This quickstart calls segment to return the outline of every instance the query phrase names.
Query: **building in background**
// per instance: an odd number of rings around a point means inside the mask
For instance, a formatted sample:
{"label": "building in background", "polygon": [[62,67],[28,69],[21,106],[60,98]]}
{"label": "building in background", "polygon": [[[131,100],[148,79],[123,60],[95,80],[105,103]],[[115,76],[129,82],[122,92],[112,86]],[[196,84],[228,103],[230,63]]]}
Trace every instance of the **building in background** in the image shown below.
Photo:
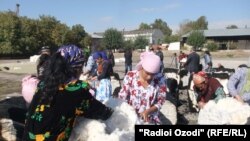
{"label": "building in background", "polygon": [[[246,49],[250,50],[250,28],[244,28],[240,29],[219,29],[203,30],[203,35],[205,36],[206,40],[206,42],[212,41],[218,44],[220,50],[221,49]],[[182,36],[182,44],[185,44],[189,35],[190,35],[192,31]]]}
{"label": "building in background", "polygon": [[[126,41],[128,40],[135,41],[136,38],[140,36],[146,38],[148,40],[149,44],[158,44],[162,43],[164,36],[161,30],[159,29],[149,29],[145,30],[136,30],[126,31],[122,31],[123,37],[124,35],[124,40]],[[94,36],[98,36],[98,38],[100,37],[102,38],[104,33],[93,33]],[[93,39],[93,36],[92,37]]]}
{"label": "building in background", "polygon": [[128,31],[124,31],[124,33],[123,33],[125,41],[129,40],[134,41],[137,37],[141,36],[147,39],[150,45],[151,44],[158,44],[162,43],[164,35],[163,34],[161,30],[157,29],[150,29],[146,30],[136,30]]}

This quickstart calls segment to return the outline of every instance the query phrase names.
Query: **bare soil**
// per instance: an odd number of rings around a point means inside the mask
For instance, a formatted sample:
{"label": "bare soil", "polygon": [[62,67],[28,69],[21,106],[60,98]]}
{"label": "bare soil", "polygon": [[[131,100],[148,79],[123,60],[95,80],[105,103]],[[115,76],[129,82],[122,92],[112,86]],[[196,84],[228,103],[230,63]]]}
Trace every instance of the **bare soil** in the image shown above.
{"label": "bare soil", "polygon": [[[30,61],[26,59],[24,60],[0,60],[0,99],[1,99],[14,93],[14,94],[19,95],[21,92],[21,81],[24,76],[31,73],[35,73],[35,63],[33,64],[29,64],[25,66],[21,63]],[[218,62],[222,63],[225,67],[234,68],[236,68],[239,64],[244,63],[246,63],[250,56],[250,50],[248,51],[225,51],[211,52],[214,64],[218,63]],[[189,109],[189,105],[187,91],[185,90],[180,90],[179,98],[180,102],[180,105],[178,105],[177,110],[177,124],[184,125],[197,124],[197,120],[198,114],[197,112],[194,112]],[[171,67],[171,56],[172,58],[174,52],[179,53],[178,51],[163,51],[164,55],[164,62],[165,67]],[[123,78],[124,74],[124,62],[120,62],[115,64],[114,71],[118,73],[119,73],[121,79]],[[139,61],[140,52],[135,51],[133,54],[133,68],[134,70],[135,66]],[[123,53],[114,53],[115,58],[123,58]],[[13,68],[11,69],[16,68],[16,73],[9,73],[12,71],[6,69],[6,67]],[[197,52],[201,55],[202,55],[202,52]],[[188,53],[188,50],[183,52]]]}
{"label": "bare soil", "polygon": [[[26,63],[30,61],[27,59],[17,59],[1,60],[0,58],[0,95],[7,94],[15,92],[21,92],[21,80],[25,75],[30,74],[34,74],[35,72],[34,68],[35,70],[34,64],[24,66],[25,70],[20,70],[15,71],[18,73],[8,73],[12,71],[5,70],[4,66],[11,66],[9,67],[16,66],[13,64],[16,64],[20,66],[22,65],[26,65]],[[231,51],[223,50],[224,51],[211,52],[211,55],[215,61],[214,65],[217,62],[222,62],[224,63],[226,67],[233,67],[233,68],[237,67],[237,65],[241,63],[241,62],[246,63],[248,58],[250,57],[250,50],[235,50]],[[179,51],[169,51],[163,50],[165,67],[169,67],[171,64],[171,58],[174,52],[178,53],[179,55]],[[124,74],[124,63],[122,62],[120,63],[116,63],[114,70],[120,74],[120,78],[123,78]],[[134,51],[133,54],[133,67],[135,67],[136,63],[139,62],[140,51]],[[124,54],[122,53],[114,53],[115,58],[123,58]],[[201,55],[202,55],[202,52],[197,52]],[[188,53],[188,50],[183,52]]]}
{"label": "bare soil", "polygon": [[0,71],[0,99],[2,99],[3,98],[5,94],[9,94],[17,92],[17,93],[21,93],[21,82],[22,78],[27,74],[15,74],[3,72]]}

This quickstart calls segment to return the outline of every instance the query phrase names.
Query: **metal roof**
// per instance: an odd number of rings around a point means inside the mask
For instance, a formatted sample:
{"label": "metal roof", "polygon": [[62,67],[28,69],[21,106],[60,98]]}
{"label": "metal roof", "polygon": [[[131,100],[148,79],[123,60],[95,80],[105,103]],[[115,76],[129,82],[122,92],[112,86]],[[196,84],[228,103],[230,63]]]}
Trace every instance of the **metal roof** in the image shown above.
{"label": "metal roof", "polygon": [[124,33],[124,35],[133,34],[144,34],[151,33],[151,34],[158,31],[161,32],[161,30],[159,29],[147,29],[143,30],[138,30],[124,31],[123,35]]}
{"label": "metal roof", "polygon": [[103,35],[99,33],[94,33],[90,35],[92,36],[90,37],[95,38],[103,38]]}
{"label": "metal roof", "polygon": [[[144,34],[151,33],[151,34],[155,32],[161,32],[161,33],[163,32],[159,29],[148,29],[144,30],[138,30],[124,31],[120,31],[123,32],[124,35],[139,34]],[[90,36],[95,37],[102,38],[104,34],[104,32],[97,32],[99,33],[95,32]]]}
{"label": "metal roof", "polygon": [[[240,29],[219,29],[203,30],[198,30],[200,31],[204,31],[204,36],[207,37],[219,37],[224,36],[224,37],[228,36],[226,37],[235,36],[250,36],[250,28],[244,28]],[[188,37],[191,33],[192,31],[182,36],[182,38]]]}

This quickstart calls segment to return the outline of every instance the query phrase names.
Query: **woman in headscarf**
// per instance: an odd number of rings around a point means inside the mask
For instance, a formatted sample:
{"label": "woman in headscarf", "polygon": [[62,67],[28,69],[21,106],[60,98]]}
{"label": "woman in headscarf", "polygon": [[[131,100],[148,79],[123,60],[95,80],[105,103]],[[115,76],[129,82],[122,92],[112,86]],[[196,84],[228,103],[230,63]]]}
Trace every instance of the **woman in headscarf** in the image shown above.
{"label": "woman in headscarf", "polygon": [[161,124],[161,122],[158,116],[159,114],[158,112],[165,101],[166,90],[165,79],[163,75],[159,72],[161,64],[161,62],[160,57],[151,52],[143,52],[140,57],[140,61],[137,65],[137,70],[130,71],[125,75],[122,88],[119,93],[119,98],[126,100],[135,110],[138,115],[138,118],[141,118],[144,122],[148,122],[152,124]]}
{"label": "woman in headscarf", "polygon": [[102,102],[104,102],[108,100],[111,97],[112,93],[112,87],[110,78],[111,72],[113,72],[111,61],[103,59],[106,58],[99,52],[95,52],[97,53],[93,54],[93,57],[96,62],[97,66],[96,74],[95,76],[91,78],[92,84],[95,84],[92,86],[96,89],[95,94],[96,99]]}
{"label": "woman in headscarf", "polygon": [[193,86],[194,91],[198,94],[198,100],[197,98],[199,108],[203,108],[206,103],[210,100],[215,100],[216,103],[219,99],[226,97],[225,93],[223,89],[223,87],[218,80],[212,77],[208,77],[206,73],[203,71],[199,71],[201,72],[196,73],[193,75],[193,79],[194,87]]}
{"label": "woman in headscarf", "polygon": [[23,137],[23,140],[28,141],[42,141],[51,140],[66,141],[69,139],[75,120],[77,116],[83,116],[87,118],[100,119],[105,120],[111,116],[113,110],[107,107],[95,99],[89,92],[89,87],[87,83],[79,80],[79,78],[84,61],[84,57],[81,49],[74,45],[70,45],[66,46],[62,46],[55,54],[53,54],[48,62],[47,68],[44,69],[43,76],[39,83],[35,94],[30,105],[27,115]]}

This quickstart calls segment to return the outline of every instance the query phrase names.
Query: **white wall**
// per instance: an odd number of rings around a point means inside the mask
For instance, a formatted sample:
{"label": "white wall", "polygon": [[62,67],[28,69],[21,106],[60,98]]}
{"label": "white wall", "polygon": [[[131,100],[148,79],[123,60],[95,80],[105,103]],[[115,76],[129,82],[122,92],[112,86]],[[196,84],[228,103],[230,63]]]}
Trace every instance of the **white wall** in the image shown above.
{"label": "white wall", "polygon": [[180,50],[180,42],[173,42],[169,44],[168,50]]}

